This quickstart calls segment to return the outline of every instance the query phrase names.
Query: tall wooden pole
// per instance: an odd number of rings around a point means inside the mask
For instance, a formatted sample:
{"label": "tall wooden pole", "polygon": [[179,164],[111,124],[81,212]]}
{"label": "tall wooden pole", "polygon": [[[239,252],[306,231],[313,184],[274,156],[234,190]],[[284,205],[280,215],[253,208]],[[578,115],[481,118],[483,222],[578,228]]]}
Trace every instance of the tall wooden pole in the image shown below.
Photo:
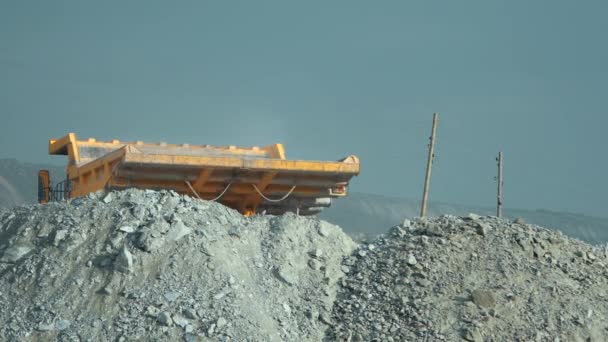
{"label": "tall wooden pole", "polygon": [[498,176],[497,180],[498,184],[497,193],[497,217],[502,217],[502,207],[503,185],[503,155],[502,151],[500,151],[497,158],[496,159],[498,163]]}
{"label": "tall wooden pole", "polygon": [[432,131],[430,139],[429,149],[424,187],[423,194],[421,210],[421,217],[424,218],[426,217],[428,198],[428,194],[429,190],[433,159],[434,159],[434,150],[435,140],[438,118],[438,113],[434,113],[433,118],[433,122]]}

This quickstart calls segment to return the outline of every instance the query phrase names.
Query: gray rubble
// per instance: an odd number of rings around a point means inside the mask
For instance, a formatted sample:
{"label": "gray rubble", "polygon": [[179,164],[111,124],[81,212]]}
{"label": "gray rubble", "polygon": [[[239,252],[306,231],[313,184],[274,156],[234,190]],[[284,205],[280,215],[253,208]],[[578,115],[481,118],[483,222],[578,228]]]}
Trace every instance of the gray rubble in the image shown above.
{"label": "gray rubble", "polygon": [[434,219],[406,221],[369,245],[363,245],[343,262],[349,273],[340,282],[340,290],[334,307],[332,320],[336,323],[329,329],[326,339],[332,341],[593,341],[608,341],[608,270],[605,250],[567,237],[558,232],[535,226],[475,215],[463,218],[447,216]]}
{"label": "gray rubble", "polygon": [[[200,341],[211,340],[234,341],[318,341],[323,338],[328,324],[321,318],[330,316],[337,289],[337,282],[343,275],[339,262],[355,248],[354,242],[337,227],[314,218],[291,215],[244,217],[237,212],[216,203],[197,200],[168,191],[129,190],[124,192],[98,193],[66,203],[54,203],[0,210],[0,320],[0,341],[32,341],[49,340],[72,341]],[[315,260],[313,267],[309,267],[309,260]]]}
{"label": "gray rubble", "polygon": [[340,228],[313,217],[300,217],[295,215],[246,217],[217,203],[198,200],[169,191],[131,190],[120,192],[96,193],[64,203],[0,209],[0,341],[427,341],[608,341],[608,246],[593,246],[541,227],[472,214],[466,217],[446,216],[424,220],[409,219],[377,239],[356,245]]}

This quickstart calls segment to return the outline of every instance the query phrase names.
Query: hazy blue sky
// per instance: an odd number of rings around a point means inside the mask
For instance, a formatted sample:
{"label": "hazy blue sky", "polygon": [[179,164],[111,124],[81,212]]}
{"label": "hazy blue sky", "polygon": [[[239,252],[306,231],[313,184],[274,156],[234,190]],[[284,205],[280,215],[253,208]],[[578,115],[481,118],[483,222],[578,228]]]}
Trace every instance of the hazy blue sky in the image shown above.
{"label": "hazy blue sky", "polygon": [[84,138],[161,141],[181,143],[260,145],[283,141],[291,158],[335,160],[352,153],[361,157],[362,174],[352,182],[351,190],[413,198],[421,196],[427,141],[433,111],[441,112],[431,200],[469,204],[495,205],[495,155],[501,147],[505,153],[505,205],[509,207],[554,209],[608,216],[605,207],[608,192],[606,151],[608,51],[608,1],[192,1],[159,2],[153,1],[0,1],[0,156],[35,162],[64,162],[63,158],[47,156],[47,139],[73,131]]}

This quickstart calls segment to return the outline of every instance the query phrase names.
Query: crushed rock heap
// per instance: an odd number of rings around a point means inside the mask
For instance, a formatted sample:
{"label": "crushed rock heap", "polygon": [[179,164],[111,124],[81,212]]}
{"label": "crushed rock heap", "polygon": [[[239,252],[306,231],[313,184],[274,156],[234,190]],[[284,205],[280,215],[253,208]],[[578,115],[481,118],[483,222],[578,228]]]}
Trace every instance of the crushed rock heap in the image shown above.
{"label": "crushed rock heap", "polygon": [[59,340],[64,341],[130,341],[175,340],[196,341],[215,340],[248,341],[321,341],[330,320],[339,280],[343,275],[340,263],[357,246],[340,228],[317,219],[292,215],[244,217],[237,212],[216,203],[197,200],[168,191],[133,190],[120,192],[98,193],[66,203],[52,203],[0,211],[0,334],[0,340],[13,341]]}
{"label": "crushed rock heap", "polygon": [[342,269],[347,275],[340,283],[341,287],[333,311],[335,324],[328,333],[327,340],[369,341],[608,341],[608,284],[607,253],[605,249],[591,246],[580,241],[568,238],[557,232],[519,222],[510,222],[491,217],[481,217],[472,214],[466,218],[446,216],[437,219],[406,221],[402,226],[394,227],[387,235],[359,248],[344,260]]}
{"label": "crushed rock heap", "polygon": [[13,341],[453,341],[608,341],[608,251],[540,227],[472,214],[464,218],[445,216],[434,219],[408,221],[392,229],[388,234],[358,247],[340,228],[315,218],[292,215],[246,217],[217,203],[197,200],[168,191],[134,190],[94,194],[68,202],[0,210],[0,340]]}

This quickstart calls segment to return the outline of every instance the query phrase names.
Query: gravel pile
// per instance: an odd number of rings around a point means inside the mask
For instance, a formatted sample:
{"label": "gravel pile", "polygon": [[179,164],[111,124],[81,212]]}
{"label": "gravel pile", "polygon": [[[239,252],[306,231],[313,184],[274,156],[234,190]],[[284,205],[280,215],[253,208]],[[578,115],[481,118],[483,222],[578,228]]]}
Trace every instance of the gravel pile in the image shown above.
{"label": "gravel pile", "polygon": [[481,217],[472,214],[465,218],[446,216],[426,221],[408,221],[372,243],[360,246],[352,255],[344,260],[342,269],[347,275],[340,283],[341,287],[333,312],[335,324],[328,333],[327,340],[369,341],[608,341],[608,263],[606,250],[564,236],[557,232],[526,224],[520,221],[510,222],[491,217]]}
{"label": "gravel pile", "polygon": [[122,192],[98,193],[69,202],[0,210],[0,341],[394,341],[608,341],[608,249],[596,247],[537,226],[474,215],[409,221],[390,230],[389,234],[358,246],[338,227],[314,218],[291,215],[246,217],[217,203],[197,200],[168,191],[127,190]]}
{"label": "gravel pile", "polygon": [[99,193],[65,203],[0,210],[0,333],[0,341],[150,341],[155,340],[216,341],[320,341],[331,322],[331,312],[338,287],[337,282],[344,275],[339,262],[357,246],[338,227],[313,218],[292,215],[244,217],[235,211],[216,203],[197,200],[171,192],[130,190],[122,192]]}

